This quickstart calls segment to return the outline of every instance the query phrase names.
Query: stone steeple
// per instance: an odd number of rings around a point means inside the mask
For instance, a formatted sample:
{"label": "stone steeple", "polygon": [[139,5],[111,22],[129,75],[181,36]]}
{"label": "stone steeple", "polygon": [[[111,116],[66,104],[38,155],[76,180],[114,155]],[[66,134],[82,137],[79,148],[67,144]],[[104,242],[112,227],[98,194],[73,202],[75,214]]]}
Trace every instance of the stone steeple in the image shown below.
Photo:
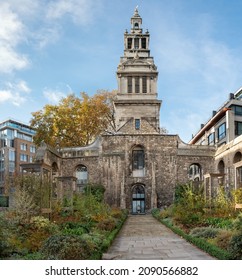
{"label": "stone steeple", "polygon": [[149,43],[150,37],[148,30],[144,33],[142,27],[142,21],[137,6],[131,19],[131,28],[129,33],[126,29],[124,36],[124,56],[120,57],[120,62],[118,66],[117,73],[118,89],[117,100],[115,101],[116,125],[120,133],[159,133],[159,116],[161,101],[157,100],[157,83],[158,73],[157,68],[154,63],[154,59],[150,55]]}

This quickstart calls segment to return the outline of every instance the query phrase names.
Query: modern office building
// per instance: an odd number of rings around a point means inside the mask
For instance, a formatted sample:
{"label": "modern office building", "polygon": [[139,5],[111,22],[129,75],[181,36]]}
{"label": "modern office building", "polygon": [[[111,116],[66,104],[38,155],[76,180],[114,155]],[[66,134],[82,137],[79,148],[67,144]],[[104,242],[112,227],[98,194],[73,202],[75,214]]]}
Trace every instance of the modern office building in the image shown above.
{"label": "modern office building", "polygon": [[189,143],[189,144],[204,145],[215,145],[218,147],[224,144],[228,143],[233,140],[237,137],[242,134],[242,87],[237,92],[229,94],[229,99],[217,110],[212,112],[212,116],[205,124],[201,124],[199,131],[193,136]]}
{"label": "modern office building", "polygon": [[20,174],[20,164],[24,163],[28,163],[32,162],[35,154],[35,146],[33,142],[33,136],[35,135],[35,131],[28,125],[22,123],[11,119],[10,119],[0,122],[0,196],[2,196],[1,201],[4,201],[3,197],[6,197],[7,202],[9,194],[12,191],[14,186],[13,183],[14,176]]}

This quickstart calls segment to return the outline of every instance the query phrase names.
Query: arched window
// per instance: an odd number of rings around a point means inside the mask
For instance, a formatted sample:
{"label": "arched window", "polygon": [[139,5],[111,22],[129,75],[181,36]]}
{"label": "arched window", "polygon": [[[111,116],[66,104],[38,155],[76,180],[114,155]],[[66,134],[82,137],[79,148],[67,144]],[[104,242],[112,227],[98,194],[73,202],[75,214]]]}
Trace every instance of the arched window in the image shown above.
{"label": "arched window", "polygon": [[218,172],[222,174],[226,173],[225,172],[225,165],[223,160],[220,160],[219,164],[218,165]]}
{"label": "arched window", "polygon": [[233,162],[234,163],[236,163],[242,160],[242,156],[241,152],[237,152],[234,157]]}
{"label": "arched window", "polygon": [[200,164],[194,163],[195,164],[191,164],[189,168],[189,179],[193,181],[201,181],[202,174],[202,170]]}
{"label": "arched window", "polygon": [[87,167],[84,165],[78,165],[76,168],[77,187],[78,191],[83,191],[84,186],[87,184],[88,180],[88,174]]}
{"label": "arched window", "polygon": [[145,165],[144,158],[144,150],[142,146],[138,145],[139,146],[135,146],[132,151],[132,165],[133,177],[143,177],[144,175],[144,169]]}

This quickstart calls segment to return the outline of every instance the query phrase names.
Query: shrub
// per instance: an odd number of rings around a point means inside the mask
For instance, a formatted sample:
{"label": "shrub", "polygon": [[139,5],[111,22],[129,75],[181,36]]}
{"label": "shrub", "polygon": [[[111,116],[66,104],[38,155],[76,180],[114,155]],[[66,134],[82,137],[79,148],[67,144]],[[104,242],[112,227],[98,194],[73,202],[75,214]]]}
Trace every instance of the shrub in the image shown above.
{"label": "shrub", "polygon": [[106,231],[111,231],[115,229],[116,225],[115,220],[112,218],[107,218],[99,222],[96,226],[98,229]]}
{"label": "shrub", "polygon": [[204,221],[206,225],[218,228],[227,229],[231,229],[233,226],[233,220],[229,218],[213,217],[209,217]]}
{"label": "shrub", "polygon": [[237,203],[242,203],[242,188],[237,188],[239,189],[234,190],[233,194],[234,198],[234,202]]}
{"label": "shrub", "polygon": [[103,185],[95,184],[89,184],[85,186],[84,191],[85,195],[87,195],[87,196],[91,194],[93,195],[98,202],[102,202],[104,198],[104,195],[105,189]]}
{"label": "shrub", "polygon": [[86,225],[77,222],[73,222],[69,221],[71,222],[66,222],[62,224],[61,225],[62,232],[63,234],[76,235],[81,235],[85,233],[89,233],[90,231],[90,225],[84,224]]}
{"label": "shrub", "polygon": [[89,243],[84,239],[80,236],[74,235],[54,235],[49,238],[46,241],[43,245],[41,251],[45,259],[68,260],[82,260],[87,259],[91,256],[92,252],[92,249]]}
{"label": "shrub", "polygon": [[51,222],[50,221],[49,219],[45,218],[42,216],[35,216],[30,219],[30,227],[34,230],[45,230],[46,232],[53,233],[57,231],[58,229],[57,225]]}
{"label": "shrub", "polygon": [[91,254],[90,258],[93,259],[100,259],[100,256],[101,258],[103,248],[102,248],[104,240],[104,235],[102,235],[96,232],[92,232],[94,233],[84,234],[82,236],[83,240],[85,240],[88,244],[91,250]]}
{"label": "shrub", "polygon": [[195,189],[192,184],[186,184],[184,185],[180,185],[176,187],[175,196],[175,204],[173,208],[172,213],[174,220],[187,226],[199,224],[202,222],[204,211],[205,204],[204,197],[202,188]]}
{"label": "shrub", "polygon": [[234,235],[233,235],[230,242],[229,246],[229,250],[231,253],[234,259],[242,259],[242,233],[238,233]]}
{"label": "shrub", "polygon": [[32,217],[37,214],[39,209],[35,202],[33,197],[26,189],[22,188],[17,190],[14,195],[14,204],[13,208],[9,211],[12,215],[14,220],[21,223],[25,223],[27,221]]}
{"label": "shrub", "polygon": [[31,218],[29,222],[21,223],[22,224],[16,223],[12,225],[15,229],[13,230],[13,234],[10,240],[15,252],[19,254],[33,253],[39,250],[45,240],[53,234],[56,234],[58,231],[58,226],[51,222],[47,219],[41,216],[37,216]]}
{"label": "shrub", "polygon": [[232,234],[232,231],[223,230],[219,232],[218,232],[217,236],[214,241],[215,241],[215,245],[216,245],[222,249],[225,250],[229,250],[229,246],[233,232]]}
{"label": "shrub", "polygon": [[196,225],[202,222],[202,220],[203,216],[201,212],[196,212],[195,210],[189,209],[182,205],[178,205],[174,207],[173,212],[173,216],[174,220],[186,226],[191,226]]}
{"label": "shrub", "polygon": [[233,224],[233,227],[238,231],[242,233],[242,213],[240,213],[235,220]]}
{"label": "shrub", "polygon": [[213,204],[213,208],[214,214],[222,216],[230,214],[233,212],[233,204],[229,197],[229,195],[226,191],[225,187],[221,186],[220,185],[217,189],[217,193],[212,203]]}
{"label": "shrub", "polygon": [[220,230],[220,229],[208,227],[198,227],[193,229],[192,229],[190,233],[191,236],[199,238],[204,238],[206,239],[211,238],[215,238],[219,232]]}
{"label": "shrub", "polygon": [[122,210],[118,208],[112,208],[111,211],[111,215],[113,218],[122,219],[122,218],[124,214]]}
{"label": "shrub", "polygon": [[187,234],[179,228],[173,225],[169,222],[167,222],[164,220],[161,221],[161,222],[177,234],[181,236],[189,242],[193,243],[195,245],[206,252],[215,257],[219,259],[231,259],[231,255],[228,251],[222,250],[224,249],[219,248],[213,244],[208,243],[207,240],[201,238],[197,238]]}
{"label": "shrub", "polygon": [[5,220],[4,214],[0,213],[0,258],[5,257],[7,257],[10,253],[11,250],[8,238],[9,236],[8,224],[8,220],[6,218]]}

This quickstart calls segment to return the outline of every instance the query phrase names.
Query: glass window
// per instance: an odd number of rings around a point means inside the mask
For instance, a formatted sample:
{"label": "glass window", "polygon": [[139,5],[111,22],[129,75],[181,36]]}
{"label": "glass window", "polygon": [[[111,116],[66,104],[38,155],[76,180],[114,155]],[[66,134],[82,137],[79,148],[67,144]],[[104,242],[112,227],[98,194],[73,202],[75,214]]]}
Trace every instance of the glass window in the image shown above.
{"label": "glass window", "polygon": [[132,77],[128,76],[130,77],[127,77],[128,93],[132,93]]}
{"label": "glass window", "polygon": [[20,161],[22,161],[27,162],[28,160],[28,155],[24,154],[20,154]]}
{"label": "glass window", "polygon": [[140,86],[139,81],[140,81],[139,77],[135,77],[135,93],[139,93],[140,91]]}
{"label": "glass window", "polygon": [[138,130],[140,129],[140,119],[135,119],[135,129]]}
{"label": "glass window", "polygon": [[9,161],[15,161],[15,151],[11,150],[9,150]]}
{"label": "glass window", "polygon": [[234,110],[235,115],[242,115],[242,106],[234,105],[232,107],[233,112]]}
{"label": "glass window", "polygon": [[219,140],[223,139],[226,135],[226,124],[224,123],[218,127],[218,140]]}
{"label": "glass window", "polygon": [[27,144],[22,143],[20,146],[20,149],[23,151],[27,151]]}
{"label": "glass window", "polygon": [[133,170],[139,170],[144,168],[144,150],[140,148],[141,149],[137,149],[133,150]]}
{"label": "glass window", "polygon": [[132,38],[128,38],[128,47],[127,45],[128,49],[130,49],[132,48]]}
{"label": "glass window", "polygon": [[235,121],[235,135],[238,136],[242,134],[242,122]]}
{"label": "glass window", "polygon": [[211,145],[215,144],[215,133],[214,132],[212,133],[208,136],[208,145]]}
{"label": "glass window", "polygon": [[142,77],[142,93],[147,93],[147,77],[143,76],[145,77]]}
{"label": "glass window", "polygon": [[146,49],[146,38],[142,38],[142,42],[141,40],[142,44],[142,48],[145,49]]}
{"label": "glass window", "polygon": [[30,151],[31,153],[35,153],[36,150],[35,146],[30,146]]}

